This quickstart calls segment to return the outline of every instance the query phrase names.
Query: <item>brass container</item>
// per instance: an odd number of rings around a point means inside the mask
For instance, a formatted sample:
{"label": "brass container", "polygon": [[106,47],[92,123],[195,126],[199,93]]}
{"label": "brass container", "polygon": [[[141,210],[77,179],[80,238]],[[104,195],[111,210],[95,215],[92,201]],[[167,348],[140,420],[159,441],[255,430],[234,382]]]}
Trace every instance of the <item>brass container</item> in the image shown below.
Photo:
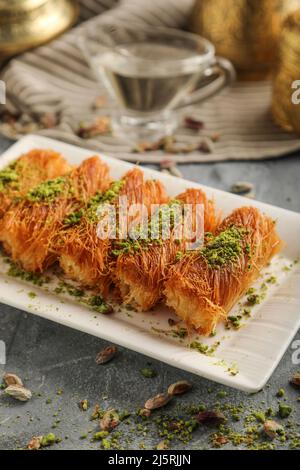
{"label": "brass container", "polygon": [[278,63],[274,76],[274,80],[272,104],[272,110],[274,119],[281,127],[290,132],[295,132],[300,133],[300,9],[286,18],[284,23],[280,39],[280,45]]}
{"label": "brass container", "polygon": [[249,79],[261,79],[268,75],[274,64],[278,48],[278,41],[282,23],[287,14],[300,7],[300,0],[197,0],[193,12],[190,23],[191,30],[207,38],[215,45],[217,54],[228,58],[235,66],[240,78]]}
{"label": "brass container", "polygon": [[78,12],[78,7],[76,1],[68,0],[0,0],[0,59],[6,58],[44,43],[63,32],[75,22]]}

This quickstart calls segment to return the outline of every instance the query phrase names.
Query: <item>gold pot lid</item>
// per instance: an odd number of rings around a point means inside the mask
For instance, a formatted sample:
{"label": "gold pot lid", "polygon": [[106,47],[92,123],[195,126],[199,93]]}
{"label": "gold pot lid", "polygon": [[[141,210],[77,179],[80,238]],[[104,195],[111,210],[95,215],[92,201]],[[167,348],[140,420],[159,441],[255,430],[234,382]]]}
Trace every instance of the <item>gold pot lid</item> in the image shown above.
{"label": "gold pot lid", "polygon": [[78,8],[77,1],[71,0],[9,0],[0,0],[0,57],[6,57],[14,55],[47,42],[67,29],[75,22],[78,14]]}

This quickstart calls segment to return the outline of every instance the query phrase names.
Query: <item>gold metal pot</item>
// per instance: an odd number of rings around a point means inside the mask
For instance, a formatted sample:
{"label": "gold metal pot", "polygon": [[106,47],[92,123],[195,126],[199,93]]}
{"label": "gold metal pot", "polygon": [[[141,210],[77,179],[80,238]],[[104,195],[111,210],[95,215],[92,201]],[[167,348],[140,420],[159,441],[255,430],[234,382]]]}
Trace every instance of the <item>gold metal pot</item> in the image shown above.
{"label": "gold metal pot", "polygon": [[300,10],[298,10],[286,18],[284,23],[280,39],[280,43],[278,63],[274,76],[272,109],[274,120],[284,129],[290,132],[295,132],[300,133]]}
{"label": "gold metal pot", "polygon": [[44,43],[48,41],[61,33],[73,24],[77,18],[78,10],[77,2],[72,0],[0,0],[0,58],[2,59],[16,54]]}
{"label": "gold metal pot", "polygon": [[191,30],[207,38],[215,45],[217,54],[226,57],[235,65],[240,78],[253,79],[260,79],[268,75],[274,64],[278,49],[278,42],[282,23],[287,14],[300,7],[300,0],[197,0],[195,5],[190,24]]}

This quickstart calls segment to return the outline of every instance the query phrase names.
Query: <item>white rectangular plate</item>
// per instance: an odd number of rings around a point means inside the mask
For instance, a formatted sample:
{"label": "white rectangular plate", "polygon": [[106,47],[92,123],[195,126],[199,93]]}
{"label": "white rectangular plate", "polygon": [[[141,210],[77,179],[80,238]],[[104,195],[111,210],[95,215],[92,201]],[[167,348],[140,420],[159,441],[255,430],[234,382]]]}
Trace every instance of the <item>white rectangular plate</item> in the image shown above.
{"label": "white rectangular plate", "polygon": [[[234,209],[246,204],[255,206],[277,220],[279,233],[286,244],[282,254],[273,261],[256,284],[258,290],[263,282],[273,274],[277,279],[276,284],[268,284],[266,296],[262,303],[254,308],[250,318],[243,320],[240,330],[226,330],[223,325],[219,326],[215,337],[206,339],[196,337],[180,338],[175,334],[179,327],[170,326],[167,319],[176,317],[165,307],[158,307],[155,311],[143,314],[121,309],[109,316],[97,314],[84,305],[75,302],[73,297],[61,297],[53,292],[57,282],[54,275],[51,282],[42,287],[38,287],[7,275],[7,264],[0,262],[0,302],[40,316],[78,330],[97,336],[165,362],[169,364],[223,384],[249,392],[259,391],[270,377],[300,326],[300,269],[294,261],[300,259],[300,214],[295,213],[255,201],[250,200],[148,169],[143,169],[146,177],[159,179],[164,183],[170,195],[175,195],[190,187],[200,187],[211,197],[215,199],[217,207],[226,215]],[[31,149],[36,148],[52,149],[62,153],[71,163],[78,164],[93,152],[54,140],[32,135],[23,138],[9,148],[0,158],[0,168]],[[128,163],[101,155],[101,158],[109,164],[112,176],[117,179],[133,166]],[[213,356],[204,355],[188,347],[195,338],[205,344],[212,345],[219,341],[220,343]],[[32,299],[32,292],[38,295]]]}

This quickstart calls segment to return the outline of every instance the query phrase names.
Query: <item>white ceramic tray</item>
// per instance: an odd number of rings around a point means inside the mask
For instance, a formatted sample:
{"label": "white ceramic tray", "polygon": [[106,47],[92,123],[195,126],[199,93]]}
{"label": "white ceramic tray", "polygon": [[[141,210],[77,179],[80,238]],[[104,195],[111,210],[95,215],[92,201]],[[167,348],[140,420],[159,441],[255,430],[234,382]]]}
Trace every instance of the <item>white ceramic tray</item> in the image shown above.
{"label": "white ceramic tray", "polygon": [[[161,307],[152,312],[140,314],[122,309],[109,316],[97,314],[84,305],[76,302],[73,297],[56,295],[53,291],[58,282],[55,275],[51,276],[51,281],[41,288],[7,275],[7,264],[1,260],[0,267],[0,302],[70,327],[105,339],[206,378],[249,392],[259,391],[270,377],[300,326],[300,270],[295,260],[300,259],[300,214],[295,213],[255,201],[250,200],[144,168],[146,177],[160,179],[165,185],[170,195],[175,195],[189,187],[202,187],[209,197],[214,197],[218,208],[226,215],[235,208],[248,204],[254,205],[274,218],[278,220],[278,230],[286,245],[281,255],[274,260],[257,283],[257,289],[271,275],[277,276],[276,284],[268,284],[267,294],[263,302],[254,308],[250,318],[243,320],[240,330],[226,330],[222,324],[218,327],[216,336],[208,339],[196,338],[204,344],[220,343],[213,356],[207,356],[189,348],[190,341],[195,338],[181,338],[177,336],[178,326],[169,326],[168,318],[176,318],[168,309]],[[79,163],[94,152],[50,139],[32,135],[23,138],[9,148],[0,158],[0,168],[32,148],[49,148],[61,152],[72,164]],[[101,155],[102,159],[110,165],[112,176],[117,179],[133,165]],[[37,295],[32,299],[32,292]]]}

